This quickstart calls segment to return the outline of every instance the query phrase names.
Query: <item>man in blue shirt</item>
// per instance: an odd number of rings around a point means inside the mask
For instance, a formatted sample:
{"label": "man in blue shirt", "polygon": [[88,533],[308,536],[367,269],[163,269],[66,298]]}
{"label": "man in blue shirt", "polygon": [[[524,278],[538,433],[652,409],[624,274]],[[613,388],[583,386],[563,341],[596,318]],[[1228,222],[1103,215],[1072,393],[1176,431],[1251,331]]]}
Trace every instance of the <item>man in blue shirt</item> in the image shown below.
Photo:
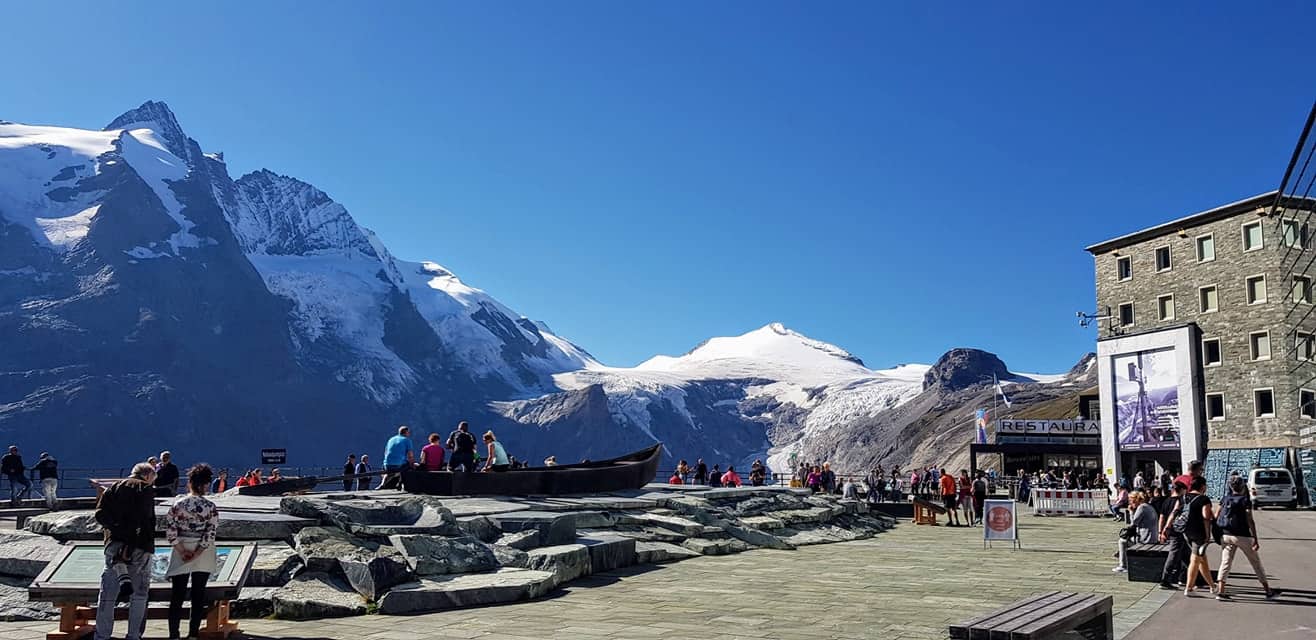
{"label": "man in blue shirt", "polygon": [[413,445],[410,439],[409,427],[403,425],[398,428],[398,434],[389,439],[385,447],[384,460],[384,470],[386,474],[380,488],[385,489],[401,488],[401,470],[414,465],[415,458]]}

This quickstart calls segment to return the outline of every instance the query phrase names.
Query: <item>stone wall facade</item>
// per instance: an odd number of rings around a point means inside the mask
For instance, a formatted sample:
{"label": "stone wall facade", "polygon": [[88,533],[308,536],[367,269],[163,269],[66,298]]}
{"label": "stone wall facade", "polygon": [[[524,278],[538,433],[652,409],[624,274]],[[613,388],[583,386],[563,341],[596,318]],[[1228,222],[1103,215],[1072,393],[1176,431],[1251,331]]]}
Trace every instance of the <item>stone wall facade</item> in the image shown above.
{"label": "stone wall facade", "polygon": [[[1094,251],[1098,315],[1111,315],[1100,322],[1100,338],[1143,333],[1194,322],[1201,331],[1200,351],[1207,341],[1220,340],[1220,363],[1210,366],[1202,355],[1202,395],[1223,394],[1225,416],[1207,420],[1208,448],[1297,447],[1299,431],[1316,426],[1316,419],[1301,416],[1300,389],[1316,390],[1316,364],[1299,359],[1294,332],[1316,333],[1316,312],[1303,318],[1311,304],[1294,304],[1293,275],[1311,277],[1311,247],[1300,257],[1298,248],[1284,245],[1279,218],[1294,214],[1300,222],[1305,213],[1269,215],[1270,196],[1261,196],[1229,207],[1228,212],[1194,216],[1123,243],[1111,240]],[[1273,415],[1258,415],[1254,392],[1270,388],[1274,399]],[[1270,357],[1252,358],[1252,333],[1266,333],[1270,348]],[[1245,250],[1245,224],[1261,224],[1262,246]],[[1265,298],[1249,301],[1248,278],[1265,277]],[[1202,287],[1216,287],[1218,309],[1204,312],[1201,305]],[[1215,249],[1213,259],[1199,260],[1199,238],[1211,237]],[[1170,268],[1157,271],[1156,252],[1164,247],[1170,249]],[[1135,321],[1130,325],[1120,322],[1120,305],[1132,303]],[[1160,297],[1173,296],[1173,315],[1161,318]],[[1119,260],[1128,259],[1132,276],[1121,280]]]}

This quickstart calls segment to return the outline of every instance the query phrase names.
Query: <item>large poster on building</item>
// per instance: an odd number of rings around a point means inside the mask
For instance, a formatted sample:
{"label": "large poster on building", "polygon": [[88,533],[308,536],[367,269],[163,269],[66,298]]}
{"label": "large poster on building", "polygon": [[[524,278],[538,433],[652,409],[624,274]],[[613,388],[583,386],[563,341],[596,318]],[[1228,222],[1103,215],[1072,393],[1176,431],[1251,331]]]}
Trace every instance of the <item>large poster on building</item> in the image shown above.
{"label": "large poster on building", "polygon": [[1115,391],[1115,421],[1118,432],[1118,446],[1125,450],[1176,449],[1180,447],[1179,373],[1174,348],[1115,355],[1112,359]]}

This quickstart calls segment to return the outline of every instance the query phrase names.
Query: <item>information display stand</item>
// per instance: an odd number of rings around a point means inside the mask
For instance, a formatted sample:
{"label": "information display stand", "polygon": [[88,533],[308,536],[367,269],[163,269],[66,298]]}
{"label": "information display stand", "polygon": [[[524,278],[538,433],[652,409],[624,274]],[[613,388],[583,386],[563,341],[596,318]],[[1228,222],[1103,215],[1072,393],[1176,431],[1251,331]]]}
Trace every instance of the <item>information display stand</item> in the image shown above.
{"label": "information display stand", "polygon": [[[104,545],[96,543],[77,543],[63,548],[58,556],[52,560],[28,588],[29,600],[52,602],[60,611],[58,630],[47,633],[46,640],[75,640],[89,635],[94,631],[101,576],[105,566]],[[217,568],[206,587],[206,597],[211,606],[200,634],[201,640],[224,640],[239,629],[228,617],[230,600],[237,598],[249,574],[256,555],[256,544],[224,545],[216,546]],[[151,582],[148,601],[169,601],[171,587],[164,575],[169,565],[171,547],[158,544],[151,562]],[[168,613],[164,610],[148,608],[148,618]],[[128,610],[120,606],[116,611],[116,620]]]}

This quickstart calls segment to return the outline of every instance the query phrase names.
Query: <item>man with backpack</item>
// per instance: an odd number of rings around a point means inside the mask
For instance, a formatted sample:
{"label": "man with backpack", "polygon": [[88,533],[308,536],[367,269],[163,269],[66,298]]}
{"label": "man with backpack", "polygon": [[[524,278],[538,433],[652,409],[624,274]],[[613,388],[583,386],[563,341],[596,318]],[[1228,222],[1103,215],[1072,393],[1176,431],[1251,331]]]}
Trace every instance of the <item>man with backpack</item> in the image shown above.
{"label": "man with backpack", "polygon": [[974,524],[978,524],[982,523],[984,510],[984,506],[988,491],[988,483],[984,472],[980,470],[976,474],[976,478],[972,486],[972,495],[974,519]]}
{"label": "man with backpack", "polygon": [[451,433],[447,440],[447,447],[452,452],[449,462],[449,470],[455,472],[459,470],[466,472],[474,472],[476,468],[475,452],[477,443],[475,438],[469,431],[469,424],[465,421],[461,421],[455,431]]}
{"label": "man with backpack", "polygon": [[99,497],[94,515],[95,519],[104,529],[105,543],[105,568],[102,574],[96,617],[95,640],[109,640],[113,632],[116,602],[130,602],[126,640],[140,640],[149,596],[150,568],[154,550],[155,526],[155,487],[156,471],[148,463],[139,463],[133,467],[130,477],[115,483]]}
{"label": "man with backpack", "polygon": [[1160,584],[1163,589],[1175,589],[1175,583],[1179,582],[1186,571],[1189,553],[1188,545],[1183,535],[1172,526],[1181,510],[1185,507],[1184,501],[1188,494],[1188,486],[1176,480],[1172,486],[1173,496],[1172,500],[1173,506],[1159,520],[1159,542],[1169,544]]}

